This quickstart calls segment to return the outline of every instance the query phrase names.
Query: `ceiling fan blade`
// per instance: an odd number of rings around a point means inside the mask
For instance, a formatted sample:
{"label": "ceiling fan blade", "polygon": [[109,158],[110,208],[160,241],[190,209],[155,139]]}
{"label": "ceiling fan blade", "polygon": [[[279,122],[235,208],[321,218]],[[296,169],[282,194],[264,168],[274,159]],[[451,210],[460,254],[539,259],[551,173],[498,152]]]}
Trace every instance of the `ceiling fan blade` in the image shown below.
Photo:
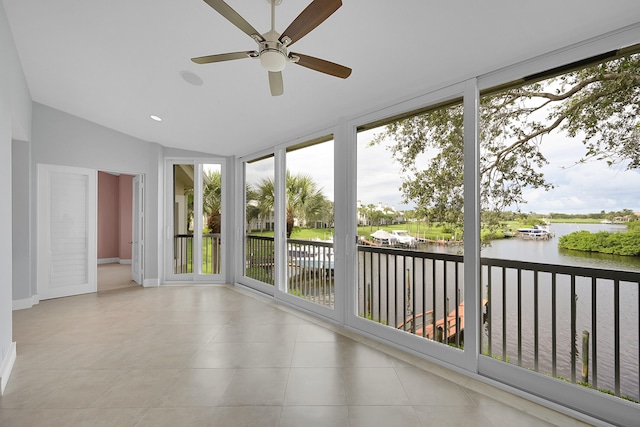
{"label": "ceiling fan blade", "polygon": [[222,0],[204,0],[207,4],[217,11],[221,15],[249,36],[258,37],[260,42],[264,40],[260,33],[240,15],[226,3]]}
{"label": "ceiling fan blade", "polygon": [[339,8],[343,5],[341,0],[315,0],[305,8],[283,33],[279,39],[281,43],[286,36],[292,41],[288,44],[291,45],[303,37],[323,22]]}
{"label": "ceiling fan blade", "polygon": [[345,79],[350,76],[352,70],[349,68],[335,63],[314,57],[292,52],[291,56],[300,58],[296,63],[304,67],[317,71],[334,76]]}
{"label": "ceiling fan blade", "polygon": [[257,51],[248,51],[244,52],[238,52],[222,54],[203,56],[190,59],[195,63],[200,64],[205,64],[246,58],[256,57],[260,56]]}
{"label": "ceiling fan blade", "polygon": [[283,94],[283,80],[281,72],[269,72],[269,82],[271,94],[273,96],[279,96]]}

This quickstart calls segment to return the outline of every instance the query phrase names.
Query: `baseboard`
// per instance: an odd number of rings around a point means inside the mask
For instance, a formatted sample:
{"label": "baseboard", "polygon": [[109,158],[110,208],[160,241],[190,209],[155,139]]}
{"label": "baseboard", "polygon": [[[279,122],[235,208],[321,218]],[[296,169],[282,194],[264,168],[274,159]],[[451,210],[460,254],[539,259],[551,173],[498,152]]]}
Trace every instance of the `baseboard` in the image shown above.
{"label": "baseboard", "polygon": [[0,368],[0,395],[3,394],[7,384],[13,368],[16,358],[16,342],[11,342],[10,346],[6,356],[4,359]]}
{"label": "baseboard", "polygon": [[143,282],[143,287],[158,287],[159,285],[159,279],[144,279]]}
{"label": "baseboard", "polygon": [[115,264],[113,263],[122,264],[132,264],[132,260],[130,259],[121,259],[117,257],[113,258],[106,258],[98,259],[97,262],[98,265],[107,264]]}
{"label": "baseboard", "polygon": [[35,295],[30,298],[23,299],[19,300],[13,300],[12,303],[12,310],[19,310],[31,308],[35,305],[39,304],[39,295]]}

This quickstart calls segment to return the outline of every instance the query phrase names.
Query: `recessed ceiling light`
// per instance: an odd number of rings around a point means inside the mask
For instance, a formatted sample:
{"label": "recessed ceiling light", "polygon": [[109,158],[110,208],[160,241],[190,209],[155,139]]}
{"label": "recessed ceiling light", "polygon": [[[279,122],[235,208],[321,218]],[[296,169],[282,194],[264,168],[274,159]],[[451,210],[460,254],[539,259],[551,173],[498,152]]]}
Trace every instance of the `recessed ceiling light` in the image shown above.
{"label": "recessed ceiling light", "polygon": [[162,121],[162,118],[158,117],[160,116],[154,115],[150,115],[150,118],[155,121],[160,122]]}
{"label": "recessed ceiling light", "polygon": [[180,72],[181,77],[188,83],[195,86],[201,86],[203,85],[203,81],[199,76],[194,73],[190,71],[185,70]]}

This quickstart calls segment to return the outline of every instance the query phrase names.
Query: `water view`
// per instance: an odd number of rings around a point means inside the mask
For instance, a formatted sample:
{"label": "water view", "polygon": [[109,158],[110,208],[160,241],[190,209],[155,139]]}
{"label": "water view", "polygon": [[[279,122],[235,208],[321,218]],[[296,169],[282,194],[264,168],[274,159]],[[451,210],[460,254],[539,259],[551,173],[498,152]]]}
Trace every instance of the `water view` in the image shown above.
{"label": "water view", "polygon": [[[507,273],[505,314],[501,311],[503,286],[493,286],[491,290],[493,304],[492,327],[484,326],[483,339],[486,347],[491,335],[492,354],[503,355],[502,323],[506,321],[506,353],[509,362],[533,369],[537,364],[539,372],[550,373],[555,372],[557,376],[572,378],[572,357],[576,358],[577,381],[580,381],[583,353],[581,343],[583,333],[588,333],[590,370],[588,383],[592,385],[594,372],[597,368],[597,388],[615,391],[617,382],[621,394],[637,399],[639,394],[638,306],[639,296],[638,284],[620,281],[617,292],[612,281],[597,281],[594,296],[591,279],[587,277],[575,277],[575,343],[571,342],[571,290],[570,278],[558,276],[555,306],[556,319],[555,334],[552,319],[553,294],[550,274],[539,274],[537,286],[538,294],[534,294],[534,274],[522,274],[521,301],[517,301],[517,292],[511,284],[516,282],[514,270]],[[553,224],[550,228],[555,237],[549,240],[524,240],[516,237],[493,242],[482,250],[482,257],[610,270],[640,272],[640,258],[558,249],[558,238],[563,235],[582,230],[593,231],[625,232],[627,226],[614,224]],[[619,342],[615,340],[614,334],[616,298],[619,302]],[[522,319],[521,343],[518,344],[518,334],[514,329],[518,323],[519,314]],[[534,303],[538,308],[537,335],[534,330]],[[615,372],[616,355],[620,368],[619,374]],[[557,352],[554,369],[553,350],[554,344]],[[593,330],[593,312],[596,318],[596,331]],[[521,347],[521,360],[518,360],[518,345]]]}
{"label": "water view", "polygon": [[550,226],[550,230],[554,235],[554,239],[526,241],[518,238],[512,238],[493,241],[491,245],[482,249],[482,257],[507,259],[552,264],[577,266],[617,270],[636,271],[640,272],[640,257],[620,256],[587,252],[565,250],[558,248],[558,238],[569,233],[584,230],[594,233],[599,231],[618,232],[626,232],[626,225],[618,224],[573,224],[555,223]]}

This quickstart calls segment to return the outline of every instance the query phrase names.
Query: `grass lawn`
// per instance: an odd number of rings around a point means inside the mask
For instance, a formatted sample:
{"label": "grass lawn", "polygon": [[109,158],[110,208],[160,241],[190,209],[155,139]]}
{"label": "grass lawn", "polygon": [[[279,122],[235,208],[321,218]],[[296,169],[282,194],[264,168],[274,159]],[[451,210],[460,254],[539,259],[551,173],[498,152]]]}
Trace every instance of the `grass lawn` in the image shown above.
{"label": "grass lawn", "polygon": [[600,219],[588,218],[575,218],[555,219],[552,218],[548,220],[551,223],[566,223],[587,224],[598,224],[602,221]]}
{"label": "grass lawn", "polygon": [[[456,233],[446,232],[442,226],[435,226],[429,227],[423,223],[409,223],[405,224],[399,224],[379,226],[362,226],[358,227],[358,235],[367,238],[378,229],[382,229],[389,232],[392,230],[408,230],[411,235],[418,235],[425,238],[432,239],[440,238],[451,239]],[[333,236],[333,228],[309,229],[295,228],[292,233],[291,239],[309,240],[313,239],[328,240]],[[254,236],[274,237],[274,231],[252,231],[250,234]],[[459,230],[456,238],[459,239],[462,233]]]}

